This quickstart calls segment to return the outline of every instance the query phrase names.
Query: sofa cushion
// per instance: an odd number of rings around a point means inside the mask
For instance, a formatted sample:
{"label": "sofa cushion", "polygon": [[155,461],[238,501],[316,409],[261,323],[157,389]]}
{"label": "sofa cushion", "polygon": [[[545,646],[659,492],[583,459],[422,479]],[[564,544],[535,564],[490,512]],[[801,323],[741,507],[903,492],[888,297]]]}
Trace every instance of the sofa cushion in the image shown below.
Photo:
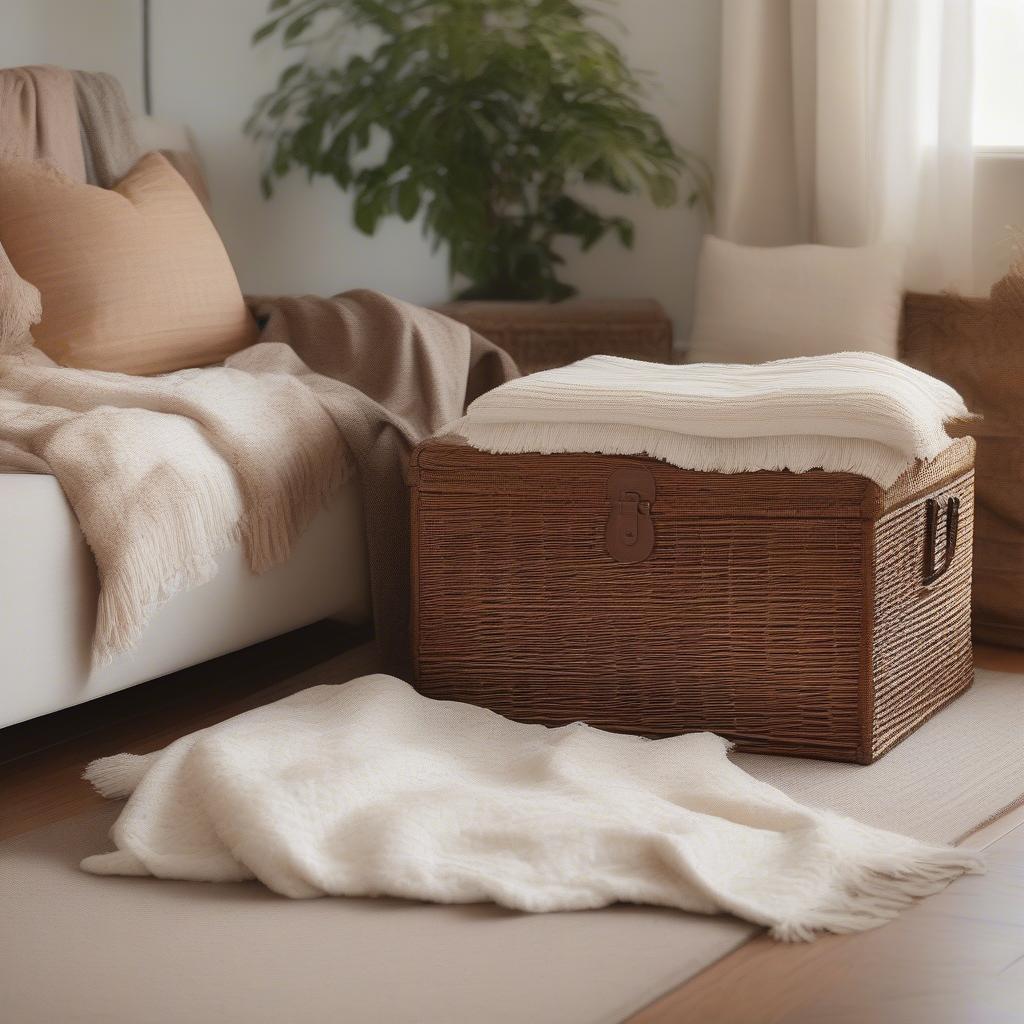
{"label": "sofa cushion", "polygon": [[162,155],[146,154],[112,190],[74,182],[45,164],[21,162],[0,164],[0,240],[20,274],[42,292],[42,319],[33,334],[39,347],[63,365],[141,374],[163,372],[216,362],[253,342],[257,325],[247,309],[227,253],[213,225],[193,191]]}

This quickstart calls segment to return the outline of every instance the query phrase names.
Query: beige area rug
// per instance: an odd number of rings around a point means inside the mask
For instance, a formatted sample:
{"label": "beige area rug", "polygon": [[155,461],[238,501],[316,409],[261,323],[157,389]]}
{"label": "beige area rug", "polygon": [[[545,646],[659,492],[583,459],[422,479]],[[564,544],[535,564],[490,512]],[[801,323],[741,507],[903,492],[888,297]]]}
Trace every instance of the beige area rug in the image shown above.
{"label": "beige area rug", "polygon": [[735,754],[732,759],[749,773],[805,803],[828,808],[874,826],[911,835],[924,841],[957,843],[981,825],[999,815],[1024,796],[1024,675],[977,669],[973,688],[873,765],[866,766],[751,754]]}
{"label": "beige area rug", "polygon": [[[216,885],[88,876],[76,868],[81,856],[107,848],[105,832],[118,811],[116,805],[0,844],[0,984],[4,1019],[21,1024],[178,1024],[182,1021],[259,1024],[317,1024],[337,1021],[412,1024],[609,1024],[622,1019],[740,945],[759,930],[729,918],[706,918],[651,908],[624,906],[599,911],[529,916],[486,905],[447,907],[384,899],[284,900],[253,883]],[[1024,795],[1024,676],[979,671],[976,687],[876,765],[867,768],[770,757],[737,756],[745,768],[796,796],[923,839],[953,841]],[[346,655],[304,674],[304,683],[337,682],[369,670],[365,660]]]}

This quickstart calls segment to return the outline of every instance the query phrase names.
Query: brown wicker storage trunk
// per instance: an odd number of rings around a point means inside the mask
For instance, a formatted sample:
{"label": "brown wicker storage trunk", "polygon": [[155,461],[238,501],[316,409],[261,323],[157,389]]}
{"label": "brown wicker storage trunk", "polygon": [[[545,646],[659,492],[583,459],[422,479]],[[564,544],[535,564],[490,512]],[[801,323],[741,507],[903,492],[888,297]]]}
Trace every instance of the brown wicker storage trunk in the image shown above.
{"label": "brown wicker storage trunk", "polygon": [[598,727],[655,736],[698,730],[712,730],[736,741],[740,749],[868,763],[875,760],[971,684],[970,600],[974,441],[965,438],[886,489],[851,474],[766,472],[725,475],[684,471],[655,460],[591,455],[487,455],[450,436],[423,442],[412,458],[413,609],[418,688],[428,696],[472,702],[521,721],[560,724],[582,720]]}

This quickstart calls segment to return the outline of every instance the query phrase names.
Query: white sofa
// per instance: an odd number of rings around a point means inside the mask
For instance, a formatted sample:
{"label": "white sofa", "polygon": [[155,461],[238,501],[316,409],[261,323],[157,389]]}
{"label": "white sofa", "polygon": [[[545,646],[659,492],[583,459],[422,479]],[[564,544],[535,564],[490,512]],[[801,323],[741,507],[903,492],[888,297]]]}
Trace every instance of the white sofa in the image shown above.
{"label": "white sofa", "polygon": [[257,577],[251,573],[240,548],[229,549],[220,559],[220,573],[205,586],[176,595],[156,612],[136,648],[102,668],[91,668],[90,647],[98,589],[94,561],[56,478],[50,476],[0,472],[0,727],[65,708],[198,663],[331,616],[356,624],[369,620],[370,609],[361,498],[357,482],[346,485],[300,538],[288,563]]}

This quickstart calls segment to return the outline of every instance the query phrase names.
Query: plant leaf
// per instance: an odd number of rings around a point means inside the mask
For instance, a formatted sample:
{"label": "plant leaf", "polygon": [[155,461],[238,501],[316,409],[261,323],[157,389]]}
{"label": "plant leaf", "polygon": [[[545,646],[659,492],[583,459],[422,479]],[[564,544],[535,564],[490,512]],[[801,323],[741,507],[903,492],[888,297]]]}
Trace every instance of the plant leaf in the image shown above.
{"label": "plant leaf", "polygon": [[257,29],[253,34],[251,38],[251,43],[255,45],[273,33],[277,27],[279,19],[266,23]]}
{"label": "plant leaf", "polygon": [[[646,197],[660,207],[680,202],[678,182],[685,175],[684,201],[711,210],[712,176],[706,161],[675,144],[646,106],[647,77],[630,69],[619,46],[601,31],[604,5],[596,0],[269,0],[269,20],[254,33],[254,43],[278,31],[280,44],[297,55],[277,77],[274,88],[255,102],[244,131],[266,149],[260,187],[269,197],[275,181],[299,167],[311,178],[324,175],[353,195],[353,219],[359,231],[373,235],[384,216],[417,219],[432,251],[446,248],[450,275],[468,279],[469,294],[559,300],[575,290],[558,279],[566,239],[587,250],[611,232],[626,248],[634,245],[634,227],[626,218],[607,214],[589,196],[591,187]],[[587,201],[574,194],[579,183],[588,185]]]}
{"label": "plant leaf", "polygon": [[404,221],[409,222],[415,217],[419,209],[420,195],[420,188],[414,179],[408,177],[398,186],[397,207],[399,214]]}
{"label": "plant leaf", "polygon": [[634,244],[635,234],[634,225],[628,220],[621,218],[617,218],[614,223],[614,228],[621,244],[627,248],[632,248]]}
{"label": "plant leaf", "polygon": [[279,78],[278,83],[278,87],[280,88],[288,84],[297,74],[303,70],[304,64],[301,62],[297,62],[284,69]]}
{"label": "plant leaf", "polygon": [[292,42],[305,32],[308,28],[312,21],[312,14],[304,14],[287,23],[284,33],[283,38],[286,43]]}
{"label": "plant leaf", "polygon": [[371,190],[366,190],[358,193],[354,207],[354,221],[357,228],[364,234],[371,235],[375,232],[377,224],[383,211],[383,206],[378,192]]}

